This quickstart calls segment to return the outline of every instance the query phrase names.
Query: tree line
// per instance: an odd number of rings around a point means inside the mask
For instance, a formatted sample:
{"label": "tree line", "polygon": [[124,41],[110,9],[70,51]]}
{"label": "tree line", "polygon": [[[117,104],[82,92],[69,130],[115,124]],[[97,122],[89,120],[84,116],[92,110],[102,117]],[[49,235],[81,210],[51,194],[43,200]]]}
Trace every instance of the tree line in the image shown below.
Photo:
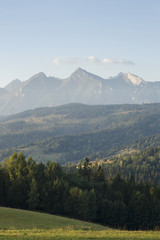
{"label": "tree line", "polygon": [[31,157],[27,159],[25,157],[21,152],[16,154],[16,152],[5,160],[0,167],[0,205],[9,207],[41,211],[75,218],[99,223],[113,227],[116,227],[130,229],[152,229],[160,227],[160,187],[152,184],[136,182],[133,176],[131,176],[127,179],[123,179],[118,172],[111,178],[106,176],[103,167],[99,166],[97,162],[91,166],[89,159],[85,158],[84,162],[79,164],[73,172],[65,170],[59,163],[49,161],[46,165],[42,163],[36,163]]}
{"label": "tree line", "polygon": [[160,170],[160,147],[148,147],[148,148],[128,154],[127,154],[109,158],[109,163],[107,163],[107,160],[103,162],[103,168],[105,172],[105,175],[110,177],[113,178],[118,171],[123,179],[127,179],[131,176],[134,176],[135,181],[138,182],[143,182],[147,183],[155,184],[160,186],[160,174],[159,176]]}

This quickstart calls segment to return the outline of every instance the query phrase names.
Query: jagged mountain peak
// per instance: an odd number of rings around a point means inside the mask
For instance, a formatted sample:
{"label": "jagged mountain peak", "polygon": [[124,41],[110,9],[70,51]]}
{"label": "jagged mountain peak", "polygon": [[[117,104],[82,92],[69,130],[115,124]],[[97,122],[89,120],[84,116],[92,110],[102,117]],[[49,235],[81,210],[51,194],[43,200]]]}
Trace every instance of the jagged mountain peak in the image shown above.
{"label": "jagged mountain peak", "polygon": [[87,71],[83,69],[80,67],[79,67],[73,72],[87,72]]}
{"label": "jagged mountain peak", "polygon": [[40,72],[34,75],[28,80],[24,82],[24,86],[28,85],[29,84],[42,84],[47,80],[47,76],[44,74],[46,73]]}
{"label": "jagged mountain peak", "polygon": [[144,80],[138,76],[130,73],[124,73],[120,72],[118,75],[118,77],[122,78],[125,82],[133,84],[135,86],[139,86],[143,81],[144,83]]}
{"label": "jagged mountain peak", "polygon": [[22,83],[21,80],[17,79],[14,80],[4,87],[4,89],[5,89],[10,92],[11,91],[19,87],[21,84]]}
{"label": "jagged mountain peak", "polygon": [[46,73],[40,72],[36,74],[31,77],[30,79],[37,78],[44,78],[48,77],[44,74]]}
{"label": "jagged mountain peak", "polygon": [[101,80],[99,81],[104,80],[104,79],[99,76],[89,72],[79,67],[79,68],[76,69],[71,75],[68,79],[84,79],[82,80],[86,79],[86,80],[88,79]]}
{"label": "jagged mountain peak", "polygon": [[71,75],[71,77],[84,75],[85,74],[90,74],[90,73],[83,69],[79,67],[79,68],[76,69]]}
{"label": "jagged mountain peak", "polygon": [[21,80],[17,79],[15,79],[10,83],[21,83]]}
{"label": "jagged mountain peak", "polygon": [[46,106],[55,106],[63,104],[77,102],[77,103],[94,104],[111,104],[136,103],[140,104],[143,103],[147,103],[160,102],[160,82],[146,82],[141,78],[133,74],[129,73],[119,73],[117,76],[106,79],[91,73],[79,67],[73,72],[71,76],[62,80],[57,78],[52,77],[48,77],[42,72],[37,73],[29,79],[25,81],[20,83],[19,87],[9,92],[7,89],[2,89],[5,90],[0,95],[1,106],[0,111],[0,115],[15,113],[29,109]]}

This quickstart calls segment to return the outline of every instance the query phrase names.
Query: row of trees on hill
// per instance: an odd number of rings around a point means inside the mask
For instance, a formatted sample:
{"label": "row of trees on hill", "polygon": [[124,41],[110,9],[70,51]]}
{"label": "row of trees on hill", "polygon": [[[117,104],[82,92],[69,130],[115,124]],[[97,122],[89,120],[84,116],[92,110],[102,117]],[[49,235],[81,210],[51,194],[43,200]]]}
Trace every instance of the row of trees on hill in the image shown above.
{"label": "row of trees on hill", "polygon": [[156,227],[160,227],[160,188],[149,184],[136,183],[132,176],[124,181],[118,173],[112,179],[106,178],[102,167],[95,164],[91,169],[88,158],[85,159],[83,164],[79,164],[77,170],[72,173],[67,173],[63,170],[62,166],[54,162],[49,162],[45,165],[42,163],[37,163],[31,158],[25,159],[25,156],[21,153],[15,153],[4,161],[2,166],[0,166],[0,205],[10,207],[34,210],[42,211],[54,214],[58,214],[89,221],[98,222],[105,225],[130,229],[153,229]]}
{"label": "row of trees on hill", "polygon": [[134,176],[135,181],[138,182],[146,182],[153,183],[160,186],[160,147],[150,147],[138,152],[137,152],[130,154],[113,157],[110,159],[109,163],[104,163],[103,166],[105,173],[105,175],[110,177],[110,178],[114,177],[118,171],[123,179],[127,179],[131,176]]}

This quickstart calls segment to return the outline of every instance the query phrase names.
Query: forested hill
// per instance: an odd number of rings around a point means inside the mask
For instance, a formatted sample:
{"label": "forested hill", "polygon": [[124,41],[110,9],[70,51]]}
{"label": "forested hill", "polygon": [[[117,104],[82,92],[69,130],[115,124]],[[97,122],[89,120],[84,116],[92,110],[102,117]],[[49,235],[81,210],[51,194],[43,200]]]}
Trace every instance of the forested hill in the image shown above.
{"label": "forested hill", "polygon": [[160,126],[160,104],[124,105],[105,105],[91,106],[80,104],[70,104],[62,106],[49,108],[41,108],[6,117],[0,118],[0,147],[1,161],[15,151],[20,151],[24,152],[26,156],[32,155],[36,161],[41,161],[54,160],[62,163],[77,162],[87,156],[91,159],[97,158],[105,158],[105,157],[116,153],[123,148],[131,144],[135,147],[144,145],[142,144],[145,140],[145,147],[151,144],[150,138],[153,140],[151,145],[157,145],[159,144]]}
{"label": "forested hill", "polygon": [[[22,153],[14,153],[0,165],[0,206],[4,206],[18,208],[43,211],[54,214],[63,215],[88,221],[91,221],[114,227],[118,227],[137,230],[138,229],[151,229],[160,228],[160,187],[152,183],[148,183],[147,179],[138,183],[132,175],[124,180],[117,172],[111,177],[112,169],[108,168],[107,176],[105,173],[105,169],[97,163],[90,163],[88,157],[74,169],[70,169],[70,165],[64,168],[56,162],[49,162],[45,165],[42,163],[36,163],[31,157],[27,159]],[[150,157],[160,157],[160,149],[155,149],[155,151],[149,151],[144,154],[147,159],[147,165]],[[137,171],[143,178],[143,168],[141,173]],[[150,170],[152,172],[152,164]]]}

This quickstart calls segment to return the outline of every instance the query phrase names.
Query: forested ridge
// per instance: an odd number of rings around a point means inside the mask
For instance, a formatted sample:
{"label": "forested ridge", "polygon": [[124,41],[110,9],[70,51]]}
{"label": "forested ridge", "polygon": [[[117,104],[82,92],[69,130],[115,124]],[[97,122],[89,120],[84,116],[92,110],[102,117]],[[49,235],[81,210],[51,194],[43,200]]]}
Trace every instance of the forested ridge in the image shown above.
{"label": "forested ridge", "polygon": [[134,152],[129,154],[121,155],[110,158],[109,162],[107,164],[107,160],[103,161],[103,165],[106,176],[114,177],[113,176],[117,173],[115,172],[119,172],[122,177],[122,178],[126,179],[130,177],[131,176],[133,176],[136,182],[142,182],[155,183],[155,184],[160,186],[160,147],[147,147],[149,148],[143,150]]}
{"label": "forested ridge", "polygon": [[[81,162],[77,165],[71,165],[61,166],[60,164],[50,161],[45,164],[35,162],[31,157],[27,159],[21,152],[12,155],[4,160],[3,165],[0,166],[0,205],[3,206],[41,211],[80,219],[99,223],[110,226],[131,229],[154,229],[160,227],[160,184],[156,184],[146,176],[136,180],[131,171],[128,175],[123,175],[118,166],[119,161],[121,166],[125,163],[126,172],[128,167],[132,161],[136,163],[141,155],[140,163],[142,160],[142,152],[137,158],[132,156],[123,159],[118,158],[115,162],[115,168],[107,167],[105,163],[101,165],[96,161],[91,163],[89,159],[85,158],[83,162]],[[160,148],[151,148],[146,150],[143,154],[144,159],[146,159],[146,168],[150,171],[152,170],[147,166],[151,165],[148,159],[155,161],[159,164]],[[157,170],[157,178],[159,177],[158,168]]]}
{"label": "forested ridge", "polygon": [[15,151],[22,151],[27,157],[31,155],[38,163],[42,161],[45,163],[49,160],[54,160],[62,164],[70,162],[77,162],[87,156],[92,160],[96,158],[104,158],[115,154],[122,149],[131,146],[135,149],[143,149],[143,147],[159,145],[160,133],[160,104],[126,105],[103,105],[91,106],[80,104],[70,104],[62,106],[49,108],[43,108],[27,111],[16,115],[0,118],[0,161],[9,156]]}

